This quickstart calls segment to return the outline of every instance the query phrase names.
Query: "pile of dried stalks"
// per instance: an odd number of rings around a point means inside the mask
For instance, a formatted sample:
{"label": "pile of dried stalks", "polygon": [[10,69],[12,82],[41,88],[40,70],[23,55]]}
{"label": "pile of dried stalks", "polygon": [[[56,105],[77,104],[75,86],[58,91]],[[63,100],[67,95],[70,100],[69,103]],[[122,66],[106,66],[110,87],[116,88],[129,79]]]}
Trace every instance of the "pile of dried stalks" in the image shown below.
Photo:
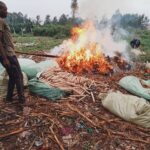
{"label": "pile of dried stalks", "polygon": [[92,90],[91,92],[91,87],[95,89],[96,83],[94,82],[95,81],[88,78],[81,76],[74,75],[71,73],[65,72],[60,69],[50,69],[48,70],[47,70],[40,75],[39,79],[45,83],[52,87],[59,88],[63,90],[72,92],[72,95],[75,96],[84,97],[88,94],[90,94],[93,100],[94,102],[95,100]]}

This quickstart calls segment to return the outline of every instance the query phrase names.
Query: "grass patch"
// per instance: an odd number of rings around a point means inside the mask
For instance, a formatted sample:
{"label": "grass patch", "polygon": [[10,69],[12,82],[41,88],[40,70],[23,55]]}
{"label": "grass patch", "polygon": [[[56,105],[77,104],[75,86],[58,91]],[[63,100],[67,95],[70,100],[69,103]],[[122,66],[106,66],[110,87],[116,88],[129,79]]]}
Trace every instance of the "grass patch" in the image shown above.
{"label": "grass patch", "polygon": [[149,51],[150,51],[150,31],[148,30],[138,30],[136,34],[140,37],[141,43],[141,49],[146,52]]}
{"label": "grass patch", "polygon": [[136,35],[140,38],[141,44],[140,48],[144,53],[145,51],[145,55],[141,55],[140,58],[140,60],[144,62],[149,61],[150,63],[150,31],[145,29],[146,30],[138,30],[136,31]]}
{"label": "grass patch", "polygon": [[145,55],[141,55],[140,57],[140,61],[144,62],[148,62],[146,61],[150,62],[150,51],[147,51]]}
{"label": "grass patch", "polygon": [[59,39],[47,37],[40,37],[28,36],[24,37],[19,36],[15,37],[14,36],[15,43],[15,47],[17,51],[29,52],[30,50],[30,52],[44,50],[49,50],[58,45],[62,43],[64,39]]}

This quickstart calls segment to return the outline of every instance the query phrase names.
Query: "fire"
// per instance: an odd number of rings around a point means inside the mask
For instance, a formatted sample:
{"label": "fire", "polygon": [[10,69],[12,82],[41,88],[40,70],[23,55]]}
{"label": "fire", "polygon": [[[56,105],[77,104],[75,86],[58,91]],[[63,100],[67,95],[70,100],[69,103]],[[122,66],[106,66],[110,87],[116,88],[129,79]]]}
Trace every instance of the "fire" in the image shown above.
{"label": "fire", "polygon": [[61,68],[70,72],[77,73],[87,73],[85,72],[91,73],[95,72],[103,74],[106,74],[112,72],[113,68],[102,53],[101,48],[101,44],[100,46],[99,42],[95,42],[96,30],[92,22],[89,21],[82,25],[83,26],[75,27],[73,28],[71,34],[72,35],[70,40],[68,40],[66,48],[67,53],[63,54],[61,58],[59,58],[58,62]]}

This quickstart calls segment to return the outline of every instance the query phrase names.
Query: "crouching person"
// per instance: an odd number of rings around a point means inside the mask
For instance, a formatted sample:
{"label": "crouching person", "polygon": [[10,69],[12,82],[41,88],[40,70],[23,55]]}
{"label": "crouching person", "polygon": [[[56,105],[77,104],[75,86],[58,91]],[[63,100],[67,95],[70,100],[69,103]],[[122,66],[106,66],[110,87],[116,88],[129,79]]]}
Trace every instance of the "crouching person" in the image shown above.
{"label": "crouching person", "polygon": [[23,85],[23,77],[20,66],[18,62],[17,58],[15,54],[14,47],[11,34],[10,31],[10,29],[8,25],[5,21],[4,19],[7,17],[7,8],[6,4],[1,1],[0,2],[0,61],[1,63],[5,68],[7,72],[9,77],[8,86],[8,90],[6,98],[6,101],[11,102],[13,99],[13,92],[16,85],[19,101],[20,103],[24,103],[25,101]]}

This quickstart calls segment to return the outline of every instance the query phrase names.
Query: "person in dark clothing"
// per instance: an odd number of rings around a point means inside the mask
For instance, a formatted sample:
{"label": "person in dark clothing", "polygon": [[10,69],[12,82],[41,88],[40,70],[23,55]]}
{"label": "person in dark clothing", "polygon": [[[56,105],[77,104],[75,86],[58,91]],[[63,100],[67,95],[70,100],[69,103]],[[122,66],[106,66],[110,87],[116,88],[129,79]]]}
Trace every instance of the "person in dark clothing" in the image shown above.
{"label": "person in dark clothing", "polygon": [[19,101],[20,103],[24,103],[25,101],[24,93],[23,82],[23,77],[20,66],[15,53],[12,38],[10,31],[10,29],[8,25],[5,21],[4,19],[7,17],[7,7],[5,3],[1,1],[0,2],[0,61],[1,63],[5,68],[7,72],[9,77],[8,86],[8,90],[6,98],[6,102],[7,101],[11,102],[13,99],[13,92],[16,85]]}
{"label": "person in dark clothing", "polygon": [[141,44],[140,40],[138,39],[133,39],[130,43],[131,47],[134,48],[138,48]]}

